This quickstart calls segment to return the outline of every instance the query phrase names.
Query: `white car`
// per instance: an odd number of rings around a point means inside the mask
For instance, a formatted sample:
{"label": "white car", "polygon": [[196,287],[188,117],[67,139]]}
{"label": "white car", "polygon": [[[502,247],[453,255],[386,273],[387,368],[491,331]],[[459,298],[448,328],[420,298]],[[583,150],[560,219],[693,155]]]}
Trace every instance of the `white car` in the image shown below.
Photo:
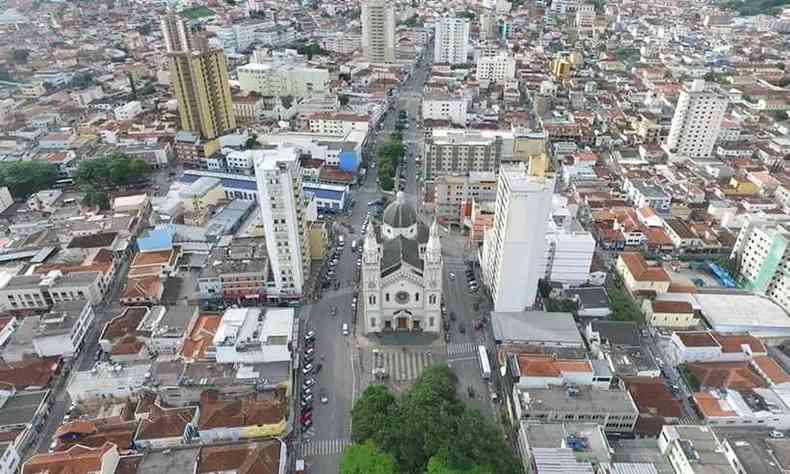
{"label": "white car", "polygon": [[449,275],[449,279],[452,281],[454,281],[456,276],[454,272],[450,272]]}
{"label": "white car", "polygon": [[349,327],[348,323],[343,323],[341,327],[341,331],[344,336],[348,336],[350,334],[349,331]]}

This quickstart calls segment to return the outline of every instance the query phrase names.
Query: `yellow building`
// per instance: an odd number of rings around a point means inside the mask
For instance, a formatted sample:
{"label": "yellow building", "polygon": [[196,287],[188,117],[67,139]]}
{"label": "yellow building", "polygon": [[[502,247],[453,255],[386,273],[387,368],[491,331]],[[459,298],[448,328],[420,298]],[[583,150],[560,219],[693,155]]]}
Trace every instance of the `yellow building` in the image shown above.
{"label": "yellow building", "polygon": [[625,288],[633,295],[638,295],[661,294],[667,292],[671,284],[671,279],[665,270],[660,265],[649,265],[641,253],[635,252],[624,252],[619,255],[616,265],[616,268],[623,280]]}
{"label": "yellow building", "polygon": [[643,311],[645,315],[645,319],[651,326],[658,327],[681,328],[689,328],[697,326],[699,322],[690,303],[683,301],[653,301],[646,299],[643,303]]}
{"label": "yellow building", "polygon": [[199,132],[202,138],[210,140],[236,127],[236,123],[230,89],[227,62],[223,50],[206,48],[207,49],[170,53],[170,74],[177,98],[180,130]]}
{"label": "yellow building", "polygon": [[329,243],[329,236],[328,227],[325,222],[312,222],[308,230],[309,234],[310,255],[312,260],[318,260],[323,259],[326,255]]}
{"label": "yellow building", "polygon": [[564,59],[555,59],[552,63],[552,74],[555,79],[560,81],[568,79],[570,77],[571,69],[571,64],[568,60]]}

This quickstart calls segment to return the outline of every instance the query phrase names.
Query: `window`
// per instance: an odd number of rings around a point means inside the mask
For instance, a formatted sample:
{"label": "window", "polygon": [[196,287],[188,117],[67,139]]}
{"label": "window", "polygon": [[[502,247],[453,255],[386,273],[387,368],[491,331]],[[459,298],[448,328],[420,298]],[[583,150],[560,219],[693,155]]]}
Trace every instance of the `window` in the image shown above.
{"label": "window", "polygon": [[385,296],[385,301],[388,302],[390,301],[390,297],[389,293],[386,293]]}
{"label": "window", "polygon": [[371,327],[376,327],[376,318],[372,318],[371,317],[370,322]]}
{"label": "window", "polygon": [[436,304],[436,295],[430,295],[429,298],[429,303],[433,305],[434,304]]}
{"label": "window", "polygon": [[[376,303],[376,299],[375,295],[371,295],[369,298],[369,304],[371,305],[375,305]],[[375,327],[375,324],[374,325]]]}
{"label": "window", "polygon": [[419,302],[419,293],[415,293],[414,298],[415,298],[415,302]]}

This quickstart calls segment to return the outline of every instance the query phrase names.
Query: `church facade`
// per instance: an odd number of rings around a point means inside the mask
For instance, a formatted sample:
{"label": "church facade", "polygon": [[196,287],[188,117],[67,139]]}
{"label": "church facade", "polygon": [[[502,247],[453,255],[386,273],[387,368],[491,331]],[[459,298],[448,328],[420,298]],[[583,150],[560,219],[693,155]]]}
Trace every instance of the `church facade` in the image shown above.
{"label": "church facade", "polygon": [[438,225],[435,221],[429,229],[417,219],[416,211],[405,199],[402,193],[398,193],[397,199],[385,209],[378,239],[373,224],[369,226],[364,242],[362,260],[362,295],[365,334],[391,332],[419,332],[440,333],[441,324],[442,280],[443,265]]}

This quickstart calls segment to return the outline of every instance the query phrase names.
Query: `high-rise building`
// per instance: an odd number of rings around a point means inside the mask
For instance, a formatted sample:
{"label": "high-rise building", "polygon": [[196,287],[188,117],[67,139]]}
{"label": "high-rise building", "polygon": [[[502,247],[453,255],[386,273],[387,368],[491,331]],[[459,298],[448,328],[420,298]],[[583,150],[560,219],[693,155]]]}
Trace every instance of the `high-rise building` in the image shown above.
{"label": "high-rise building", "polygon": [[493,228],[486,231],[480,258],[484,282],[489,289],[494,303],[494,311],[507,312],[522,311],[534,305],[539,280],[545,271],[546,236],[554,186],[553,175],[539,176],[530,176],[524,163],[515,165],[503,165],[499,172],[494,222]]}
{"label": "high-rise building", "polygon": [[205,49],[170,54],[171,78],[177,96],[180,130],[199,132],[203,139],[211,140],[225,132],[236,127],[226,59],[224,52],[219,49]]}
{"label": "high-rise building", "polygon": [[495,40],[497,37],[497,20],[495,15],[487,11],[480,14],[479,21],[479,38],[481,42],[489,40]]}
{"label": "high-rise building", "polygon": [[764,217],[752,218],[741,228],[732,252],[732,256],[739,263],[739,274],[747,288],[758,294],[769,296],[786,310],[790,310],[790,277],[786,269],[790,261],[790,221],[783,217],[775,220]]}
{"label": "high-rise building", "polygon": [[465,64],[467,59],[470,25],[468,19],[448,16],[444,16],[436,20],[435,29],[434,62],[438,63],[459,64]]}
{"label": "high-rise building", "polygon": [[583,35],[586,35],[590,33],[594,30],[596,18],[595,5],[585,3],[580,5],[579,6],[576,15],[576,24],[577,32]]}
{"label": "high-rise building", "polygon": [[506,54],[497,54],[496,56],[486,57],[479,57],[477,61],[476,70],[476,77],[478,81],[502,82],[513,79],[515,75],[516,62],[514,58]]}
{"label": "high-rise building", "polygon": [[162,32],[166,48],[166,53],[185,52],[191,50],[192,38],[191,32],[184,19],[171,12],[161,17],[160,22]]}
{"label": "high-rise building", "polygon": [[514,133],[509,130],[434,129],[430,140],[427,144],[424,165],[424,180],[431,181],[440,176],[465,176],[472,172],[496,172],[499,168],[501,162],[513,161],[514,145]]}
{"label": "high-rise building", "polygon": [[387,0],[362,0],[361,7],[362,39],[362,45],[365,58],[370,62],[377,63],[391,63],[395,61],[395,15],[393,3]]}
{"label": "high-rise building", "polygon": [[299,98],[314,95],[321,95],[329,92],[330,79],[329,70],[309,67],[303,64],[287,64],[280,62],[269,62],[267,63],[251,63],[238,67],[236,71],[241,89],[244,93],[254,92],[262,96],[274,96],[281,97],[290,96]]}
{"label": "high-rise building", "polygon": [[261,213],[270,265],[276,290],[281,298],[298,298],[303,294],[310,263],[309,238],[305,213],[301,170],[299,162],[299,151],[292,145],[285,144],[271,150],[266,150],[256,157],[254,163]]}
{"label": "high-rise building", "polygon": [[728,103],[728,96],[717,87],[711,84],[706,84],[705,80],[699,79],[686,84],[682,90],[676,106],[667,142],[667,147],[671,158],[703,158],[710,157],[720,132]]}

